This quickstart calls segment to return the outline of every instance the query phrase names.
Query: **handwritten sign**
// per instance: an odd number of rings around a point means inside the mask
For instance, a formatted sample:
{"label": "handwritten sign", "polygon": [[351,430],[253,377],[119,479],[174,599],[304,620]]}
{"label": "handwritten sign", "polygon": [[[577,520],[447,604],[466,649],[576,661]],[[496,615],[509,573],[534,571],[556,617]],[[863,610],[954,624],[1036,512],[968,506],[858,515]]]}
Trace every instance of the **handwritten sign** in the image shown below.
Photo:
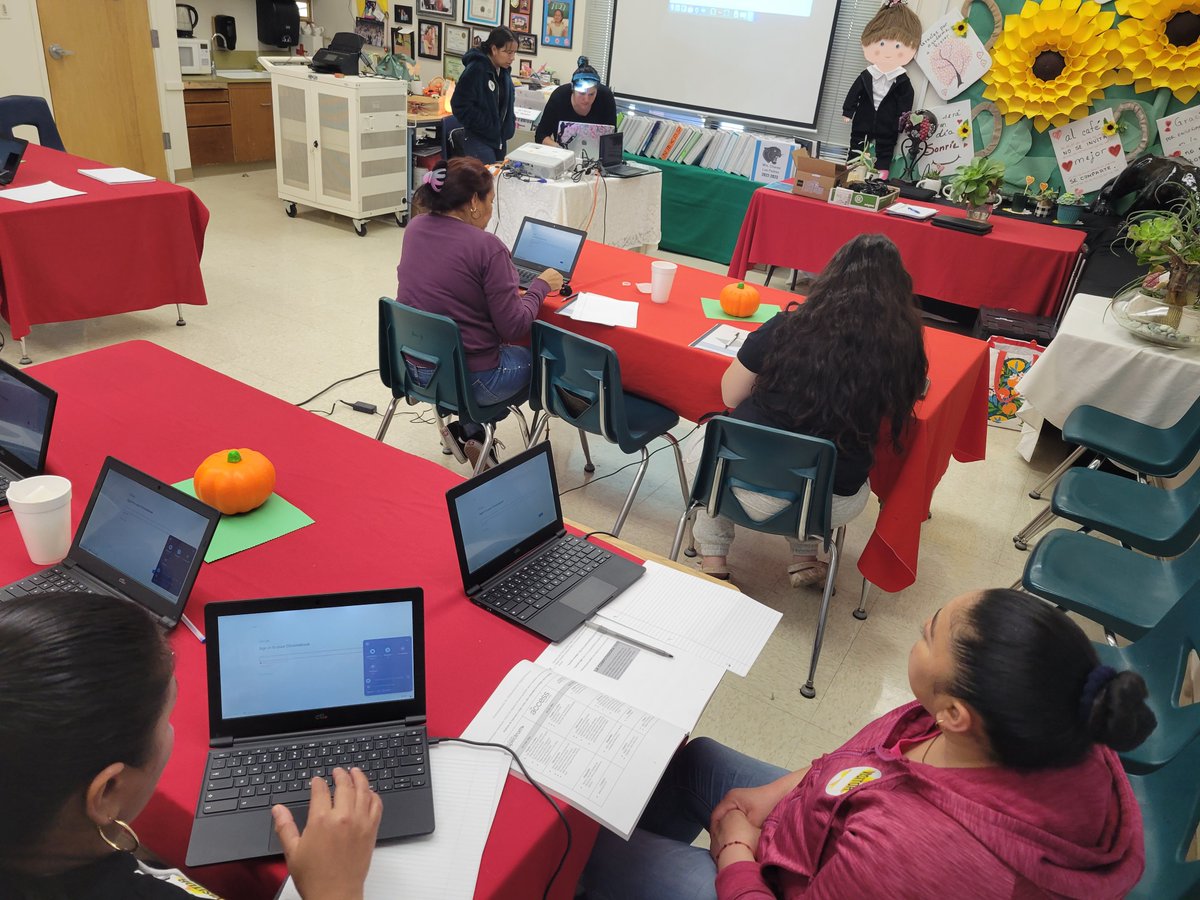
{"label": "handwritten sign", "polygon": [[1115,124],[1116,118],[1110,107],[1050,132],[1053,147],[1066,190],[1079,194],[1098,189],[1126,168],[1126,159]]}
{"label": "handwritten sign", "polygon": [[973,159],[974,154],[971,133],[971,101],[965,100],[943,105],[930,107],[929,111],[937,118],[938,128],[928,142],[930,153],[922,158],[920,164],[923,174],[927,167],[939,168],[942,175],[953,174]]}
{"label": "handwritten sign", "polygon": [[1192,164],[1200,165],[1200,107],[1192,107],[1160,119],[1156,122],[1162,143],[1163,155],[1182,157]]}
{"label": "handwritten sign", "polygon": [[948,100],[960,94],[977,81],[991,68],[992,60],[979,38],[957,11],[940,19],[923,34],[916,58],[930,85],[942,100]]}

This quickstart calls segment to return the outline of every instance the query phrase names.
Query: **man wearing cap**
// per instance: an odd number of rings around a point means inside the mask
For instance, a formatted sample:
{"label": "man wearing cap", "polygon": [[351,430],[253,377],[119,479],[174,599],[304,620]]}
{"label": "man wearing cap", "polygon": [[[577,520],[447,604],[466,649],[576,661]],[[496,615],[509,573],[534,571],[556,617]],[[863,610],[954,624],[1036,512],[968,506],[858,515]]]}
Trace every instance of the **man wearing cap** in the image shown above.
{"label": "man wearing cap", "polygon": [[571,82],[558,87],[551,95],[536,127],[535,140],[539,143],[559,147],[557,139],[563,123],[575,122],[616,126],[616,109],[615,100],[610,89],[602,84],[598,71],[588,63],[587,57],[581,56]]}

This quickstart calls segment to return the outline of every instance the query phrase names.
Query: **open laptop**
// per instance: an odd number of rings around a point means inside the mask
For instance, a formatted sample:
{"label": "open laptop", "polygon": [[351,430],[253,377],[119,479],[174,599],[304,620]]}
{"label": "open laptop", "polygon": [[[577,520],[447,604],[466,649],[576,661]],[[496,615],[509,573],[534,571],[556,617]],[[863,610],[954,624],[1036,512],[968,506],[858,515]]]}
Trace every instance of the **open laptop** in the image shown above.
{"label": "open laptop", "polygon": [[603,606],[645,574],[643,567],[566,532],[562,518],[549,441],[540,444],[449,490],[447,501],[464,588],[470,600],[554,642],[561,641]]}
{"label": "open laptop", "polygon": [[0,185],[7,185],[12,183],[17,173],[17,169],[29,142],[19,138],[10,138],[0,137]]}
{"label": "open laptop", "polygon": [[587,233],[567,226],[526,216],[522,221],[513,246],[512,259],[518,272],[520,288],[526,288],[547,268],[554,268],[569,282],[578,261]]}
{"label": "open laptop", "polygon": [[0,589],[0,599],[57,591],[84,592],[117,596],[136,602],[154,614],[164,628],[174,627],[179,622],[221,514],[202,502],[110,456],[105,461],[66,558],[60,563]]}
{"label": "open laptop", "polygon": [[558,142],[562,147],[572,150],[580,161],[593,162],[600,159],[600,137],[616,132],[614,126],[603,124],[565,121],[560,123]]}
{"label": "open laptop", "polygon": [[603,175],[624,178],[645,175],[658,170],[651,167],[629,165],[623,161],[623,135],[620,131],[608,135],[602,136],[599,141],[600,149],[600,162]]}
{"label": "open laptop", "polygon": [[288,805],[301,830],[306,822],[312,778],[321,776],[332,785],[332,768],[361,768],[383,801],[379,840],[431,833],[434,829],[434,811],[428,764],[423,593],[417,588],[213,603],[205,606],[210,748],[186,858],[189,867],[282,853],[269,810],[276,802]]}
{"label": "open laptop", "polygon": [[0,361],[0,506],[5,505],[8,486],[11,482],[44,473],[52,423],[57,400],[57,392],[7,363]]}

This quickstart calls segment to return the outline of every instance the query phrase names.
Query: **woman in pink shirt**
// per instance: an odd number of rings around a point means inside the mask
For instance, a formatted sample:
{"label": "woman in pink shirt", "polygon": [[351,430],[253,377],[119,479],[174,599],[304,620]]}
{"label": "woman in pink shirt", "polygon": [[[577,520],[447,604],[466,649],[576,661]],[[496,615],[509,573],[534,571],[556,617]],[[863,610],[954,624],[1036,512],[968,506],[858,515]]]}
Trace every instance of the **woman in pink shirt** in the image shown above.
{"label": "woman in pink shirt", "polygon": [[[955,598],[925,622],[910,655],[908,676],[916,700],[873,721],[845,745],[791,774],[703,738],[692,741],[673,759],[630,842],[602,831],[581,883],[589,900],[625,898],[895,898],[970,897],[974,900],[1057,897],[1099,900],[1124,896],[1137,882],[1145,867],[1141,815],[1115,752],[1138,746],[1155,727],[1141,676],[1102,666],[1085,634],[1060,611],[1029,595],[1009,590],[990,590]],[[711,835],[709,850],[690,845],[706,826]]]}

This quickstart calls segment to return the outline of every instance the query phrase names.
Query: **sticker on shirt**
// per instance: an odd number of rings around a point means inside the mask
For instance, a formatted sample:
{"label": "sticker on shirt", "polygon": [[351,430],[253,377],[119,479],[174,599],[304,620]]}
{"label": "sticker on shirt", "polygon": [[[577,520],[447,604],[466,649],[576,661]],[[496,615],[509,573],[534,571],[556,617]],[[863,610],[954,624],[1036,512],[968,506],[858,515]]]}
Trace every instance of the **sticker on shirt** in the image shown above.
{"label": "sticker on shirt", "polygon": [[860,766],[843,770],[837,773],[827,784],[825,790],[828,795],[833,796],[843,795],[864,784],[877,780],[883,776],[880,770],[865,766]]}
{"label": "sticker on shirt", "polygon": [[494,81],[490,80],[488,82],[488,90],[494,92],[496,89],[496,85]]}

